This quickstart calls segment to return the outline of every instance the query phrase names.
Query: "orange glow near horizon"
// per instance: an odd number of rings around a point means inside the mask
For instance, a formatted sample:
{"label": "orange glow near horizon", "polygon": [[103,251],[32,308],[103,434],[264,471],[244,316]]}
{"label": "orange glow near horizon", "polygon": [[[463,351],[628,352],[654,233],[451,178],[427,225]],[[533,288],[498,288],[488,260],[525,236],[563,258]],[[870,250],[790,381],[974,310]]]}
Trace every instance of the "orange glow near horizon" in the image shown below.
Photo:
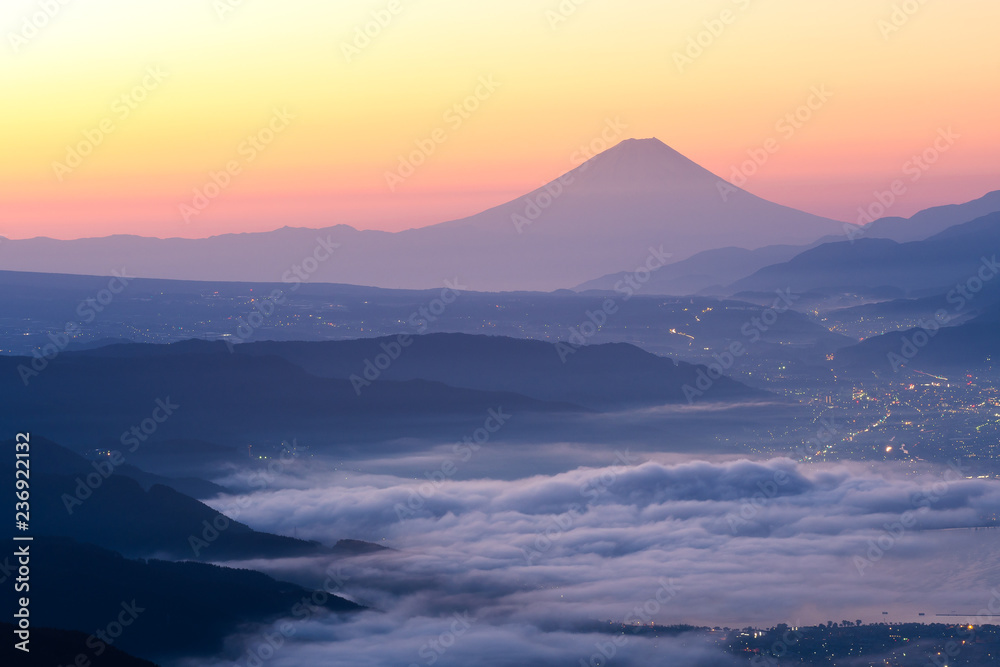
{"label": "orange glow near horizon", "polygon": [[[381,0],[338,6],[316,0],[281,6],[277,3],[183,0],[164,6],[115,0],[68,3],[32,31],[37,2],[12,0],[0,10],[5,30],[0,56],[0,83],[9,97],[0,131],[0,236],[73,238],[120,234],[197,237],[295,226],[318,227],[340,224],[393,231],[464,217],[521,195],[575,166],[574,156],[614,118],[627,126],[619,138],[656,137],[725,179],[773,137],[779,147],[746,179],[745,189],[775,202],[852,222],[858,210],[903,174],[908,160],[933,146],[938,131],[949,128],[959,137],[908,189],[888,214],[905,216],[932,205],[964,202],[1000,188],[1000,126],[995,122],[997,94],[988,73],[1000,71],[1000,49],[991,33],[1000,20],[999,3],[975,0],[923,4],[913,15],[893,15],[895,1],[856,0],[807,4],[791,0],[754,0],[584,2],[564,17],[556,0],[444,0],[431,4]],[[412,174],[390,188],[385,175],[420,145],[434,147]],[[799,123],[778,125],[820,88],[832,94]],[[370,39],[355,41],[358,30],[377,20]],[[89,153],[68,169],[53,164],[75,162],[73,146]],[[196,199],[217,188],[201,209]],[[680,60],[693,39],[703,42]],[[468,98],[470,110],[453,109]]]}

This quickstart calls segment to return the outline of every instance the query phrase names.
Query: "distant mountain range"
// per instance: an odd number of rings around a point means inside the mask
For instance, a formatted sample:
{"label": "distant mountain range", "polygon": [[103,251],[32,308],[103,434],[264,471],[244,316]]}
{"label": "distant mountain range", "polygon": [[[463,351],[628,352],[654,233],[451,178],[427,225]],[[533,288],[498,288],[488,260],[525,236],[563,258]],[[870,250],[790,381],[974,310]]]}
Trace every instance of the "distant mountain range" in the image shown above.
{"label": "distant mountain range", "polygon": [[1000,252],[1000,211],[947,229],[922,241],[899,243],[888,239],[866,238],[824,244],[806,251],[786,262],[769,266],[729,286],[729,292],[750,291],[764,292],[794,286],[797,292],[835,287],[845,289],[858,288],[866,290],[892,286],[913,297],[946,291],[975,277],[982,266]]}
{"label": "distant mountain range", "polygon": [[[694,386],[703,367],[656,356],[628,344],[585,345],[575,349],[563,344],[563,357],[555,346],[546,342],[460,334],[434,334],[411,337],[404,353],[382,372],[372,362],[399,341],[397,336],[334,342],[265,342],[242,344],[235,349],[241,354],[281,357],[320,377],[357,379],[364,382],[376,370],[381,378],[398,381],[425,380],[479,391],[510,392],[545,401],[578,405],[597,410],[610,410],[684,402],[683,385]],[[707,400],[722,401],[767,397],[766,393],[757,391],[723,376],[710,389]]]}
{"label": "distant mountain range", "polygon": [[[281,282],[282,278],[399,288],[433,288],[453,279],[473,290],[552,290],[578,284],[599,276],[654,262],[675,261],[724,245],[752,249],[775,244],[802,245],[827,235],[842,233],[842,223],[775,204],[733,187],[656,139],[629,139],[596,156],[560,178],[524,196],[471,217],[396,233],[357,230],[342,224],[321,230],[285,228],[269,233],[224,235],[201,240],[159,239],[124,236],[66,241],[48,239],[6,240],[0,244],[0,267],[9,270],[104,275],[123,269],[131,276],[182,279]],[[657,258],[657,253],[669,254],[671,259]]]}
{"label": "distant mountain range", "polygon": [[989,284],[970,301],[966,302],[960,310],[954,311],[955,303],[948,303],[946,291],[919,298],[882,300],[877,302],[851,307],[834,309],[823,314],[821,322],[835,331],[845,331],[852,328],[865,333],[857,337],[867,338],[872,335],[871,330],[884,327],[886,331],[893,329],[909,329],[921,320],[928,321],[934,319],[936,313],[942,309],[950,309],[948,326],[955,326],[977,317],[1000,303],[1000,282]]}
{"label": "distant mountain range", "polygon": [[[645,294],[595,291],[582,294],[570,291],[493,293],[462,292],[451,303],[431,314],[426,309],[440,305],[441,290],[413,291],[318,283],[304,285],[248,333],[244,322],[282,284],[204,282],[136,279],[90,322],[83,321],[77,311],[105,287],[108,278],[0,271],[0,313],[15,312],[34,323],[27,333],[13,323],[0,329],[0,354],[28,356],[52,344],[51,336],[63,332],[69,320],[77,325],[80,333],[67,339],[67,352],[133,341],[164,343],[194,338],[241,340],[240,332],[247,333],[247,341],[277,340],[328,341],[423,333],[468,333],[553,342],[579,340],[581,326],[591,334],[588,345],[622,341],[673,359],[704,363],[737,339],[746,339],[746,327],[774,304],[775,292],[732,300],[709,297],[659,297]],[[813,349],[820,359],[830,350],[854,342],[830,332],[801,312],[787,311],[770,326],[752,329],[751,335],[774,352]],[[589,312],[600,321],[610,299],[613,312],[595,333],[587,329],[592,323]],[[756,354],[765,348],[755,345],[747,354]]]}
{"label": "distant mountain range", "polygon": [[[771,265],[784,263],[819,246],[840,243],[846,240],[857,242],[862,239],[886,239],[901,243],[924,240],[941,233],[948,229],[1000,211],[1000,190],[964,204],[934,207],[920,212],[909,218],[890,217],[880,219],[861,228],[846,226],[840,234],[824,237],[806,245],[773,245],[750,250],[743,248],[727,247],[705,251],[662,268],[653,273],[642,291],[647,294],[679,295],[694,294],[734,294],[746,286],[741,280]],[[621,271],[575,286],[576,291],[599,290],[611,290],[629,275],[630,271]],[[819,288],[835,288],[844,284],[841,276],[834,281]],[[726,287],[735,282],[736,288]],[[880,247],[893,247],[887,244]]]}
{"label": "distant mountain range", "polygon": [[159,239],[125,235],[65,241],[41,238],[0,242],[0,265],[4,270],[106,276],[117,270],[134,277],[294,284],[327,282],[400,289],[433,289],[453,280],[466,291],[547,291],[572,287],[578,291],[609,290],[640,267],[655,268],[642,290],[648,294],[733,294],[726,286],[768,266],[787,262],[817,246],[850,238],[863,246],[881,238],[901,243],[925,240],[951,227],[1000,210],[1000,190],[965,204],[935,207],[906,218],[884,217],[860,229],[763,200],[727,183],[656,139],[627,139],[532,193],[467,218],[395,233],[361,231],[343,224],[321,229],[284,227],[273,232],[223,235],[204,239]]}
{"label": "distant mountain range", "polygon": [[939,326],[930,316],[923,326],[871,337],[856,345],[839,350],[834,357],[838,368],[866,371],[872,370],[890,373],[905,368],[925,369],[947,372],[976,370],[996,366],[1000,360],[1000,305],[994,303],[978,316],[958,326]]}
{"label": "distant mountain range", "polygon": [[476,417],[499,405],[520,413],[578,411],[580,407],[550,404],[512,393],[472,391],[421,380],[407,382],[379,381],[357,396],[349,380],[320,378],[280,358],[231,354],[223,343],[198,342],[173,346],[147,346],[126,357],[91,351],[62,353],[24,384],[21,377],[34,359],[19,357],[0,357],[0,395],[6,404],[0,422],[16,430],[33,430],[73,447],[119,440],[119,436],[154,413],[159,401],[178,406],[156,427],[156,438],[204,438],[224,443],[287,439],[291,433],[306,431],[335,431],[345,434],[355,429],[358,436],[377,437],[382,428],[406,434],[420,424],[429,429],[435,418],[440,423]]}
{"label": "distant mountain range", "polygon": [[866,238],[885,238],[901,243],[924,240],[941,232],[950,227],[972,221],[1000,210],[1000,191],[994,191],[978,199],[962,204],[939,206],[923,210],[908,218],[894,217],[887,217],[879,219],[854,232]]}
{"label": "distant mountain range", "polygon": [[[728,247],[704,251],[691,257],[666,266],[654,272],[643,288],[644,294],[683,295],[706,293],[725,293],[725,286],[751,274],[764,267],[789,260],[810,247],[815,246],[819,242],[805,246],[775,245],[749,250],[744,248]],[[631,275],[632,271],[621,271],[586,282],[573,288],[577,292],[598,291],[612,291]]]}
{"label": "distant mountain range", "polygon": [[[0,428],[41,433],[78,450],[88,447],[126,447],[141,452],[160,440],[201,439],[245,450],[247,444],[314,436],[327,446],[444,433],[459,434],[481,425],[489,410],[503,409],[525,423],[532,416],[552,423],[607,410],[685,402],[684,384],[695,385],[707,368],[670,361],[626,344],[580,345],[454,334],[411,339],[405,350],[397,337],[353,342],[242,344],[230,349],[225,343],[194,340],[167,345],[125,344],[59,354],[25,384],[20,377],[38,359],[0,356],[0,397],[6,408],[0,416]],[[714,379],[701,400],[731,402],[762,399],[768,395],[722,376]],[[161,421],[152,426],[148,445],[128,430],[157,414]],[[168,493],[167,488],[153,486],[158,494]],[[163,405],[173,406],[165,418]],[[142,492],[137,482],[132,493]]]}

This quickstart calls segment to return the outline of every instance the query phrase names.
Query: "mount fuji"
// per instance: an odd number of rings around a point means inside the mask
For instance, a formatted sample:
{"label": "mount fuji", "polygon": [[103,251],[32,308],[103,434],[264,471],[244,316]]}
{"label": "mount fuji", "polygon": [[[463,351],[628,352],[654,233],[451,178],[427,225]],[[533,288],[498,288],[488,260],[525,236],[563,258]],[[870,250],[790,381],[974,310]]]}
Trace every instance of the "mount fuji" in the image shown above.
{"label": "mount fuji", "polygon": [[272,232],[222,235],[203,239],[160,239],[126,235],[64,241],[42,238],[0,242],[0,268],[19,271],[103,275],[122,270],[134,277],[216,281],[285,282],[303,280],[410,289],[439,288],[447,279],[474,291],[553,290],[577,285],[598,276],[642,265],[652,256],[678,261],[709,249],[728,247],[752,249],[775,244],[800,245],[843,231],[842,223],[769,202],[731,185],[656,139],[627,139],[546,185],[514,200],[466,218],[399,232],[361,231],[346,225],[315,229],[285,227]]}

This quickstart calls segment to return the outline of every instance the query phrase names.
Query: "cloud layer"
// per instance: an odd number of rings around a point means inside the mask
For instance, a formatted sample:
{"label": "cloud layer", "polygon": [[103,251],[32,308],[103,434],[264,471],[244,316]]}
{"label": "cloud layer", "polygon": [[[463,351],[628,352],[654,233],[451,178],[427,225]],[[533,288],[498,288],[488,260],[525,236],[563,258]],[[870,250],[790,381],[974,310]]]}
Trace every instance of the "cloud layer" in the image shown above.
{"label": "cloud layer", "polygon": [[[311,655],[340,655],[351,665],[580,664],[612,636],[591,633],[593,621],[742,627],[862,619],[917,620],[917,613],[974,613],[987,603],[990,589],[1000,585],[1000,566],[994,556],[1000,544],[1000,529],[974,529],[1000,510],[1000,484],[959,469],[908,470],[867,465],[801,466],[790,460],[666,461],[609,450],[604,465],[511,480],[457,480],[447,458],[415,457],[412,477],[347,473],[324,468],[273,480],[268,489],[242,497],[240,519],[257,528],[330,542],[346,537],[373,541],[394,550],[355,558],[241,563],[284,578],[345,595],[379,610],[345,622],[316,618],[296,622],[296,634],[267,664],[312,664]],[[646,664],[666,650],[686,658],[676,664],[725,664],[729,661],[713,643],[700,637],[650,639],[629,635],[616,651],[615,664]],[[475,619],[460,635],[449,638],[457,617]],[[222,497],[212,503],[223,511],[235,505],[236,497]],[[235,652],[259,640],[253,635],[233,641]],[[427,643],[441,638],[454,644],[439,653]]]}

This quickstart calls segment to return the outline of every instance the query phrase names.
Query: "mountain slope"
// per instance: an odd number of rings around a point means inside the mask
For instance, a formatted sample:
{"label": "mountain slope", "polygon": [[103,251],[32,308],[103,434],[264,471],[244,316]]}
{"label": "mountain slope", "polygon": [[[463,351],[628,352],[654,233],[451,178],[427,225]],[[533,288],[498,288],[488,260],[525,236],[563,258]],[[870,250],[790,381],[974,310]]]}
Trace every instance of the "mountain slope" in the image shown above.
{"label": "mountain slope", "polygon": [[[282,359],[316,377],[350,381],[362,395],[382,382],[429,382],[475,391],[523,396],[553,405],[580,405],[597,411],[686,401],[682,390],[683,384],[695,384],[701,367],[654,355],[632,345],[620,343],[577,345],[493,336],[458,334],[431,334],[404,338],[405,349],[398,336],[325,342],[267,341],[235,345],[235,354],[253,359]],[[125,359],[205,353],[218,348],[217,344],[194,340],[167,346],[155,346],[138,344],[110,346],[78,354],[93,358]],[[716,381],[710,392],[711,398],[721,401],[760,397],[764,394],[723,376]]]}
{"label": "mountain slope", "polygon": [[[766,246],[752,250],[730,247],[705,251],[657,270],[642,290],[648,294],[681,295],[701,293],[714,293],[719,287],[733,283],[769,265],[785,262],[810,248],[825,243],[836,243],[844,240],[844,233],[822,237],[807,245],[786,245]],[[909,218],[889,217],[879,219],[861,229],[857,238],[888,239],[901,243],[926,239],[951,227],[969,222],[1000,210],[1000,190],[976,200],[958,205],[939,206],[923,210]],[[587,282],[572,288],[577,291],[598,290],[611,290],[631,272],[622,270]]]}
{"label": "mountain slope", "polygon": [[726,288],[733,293],[745,290],[764,291],[792,286],[801,291],[829,288],[856,288],[895,287],[911,294],[946,292],[957,283],[964,283],[977,275],[981,267],[995,256],[1000,248],[1000,211],[948,229],[925,240],[900,244],[887,239],[864,238],[849,242],[827,243],[806,251],[786,262],[766,267]]}
{"label": "mountain slope", "polygon": [[[145,489],[127,473],[125,465],[114,465],[120,459],[108,457],[92,463],[58,445],[37,436],[32,439],[33,466],[32,479],[34,489],[32,511],[40,534],[77,539],[132,556],[156,556],[185,559],[217,560],[285,557],[321,554],[330,551],[318,543],[258,532],[235,520],[231,520],[203,503],[165,486],[157,485]],[[208,526],[227,526],[223,531],[215,529],[213,539],[199,546]]]}
{"label": "mountain slope", "polygon": [[[523,413],[581,411],[579,407],[546,403],[516,394],[459,389],[427,381],[394,382],[382,379],[358,396],[347,379],[319,378],[280,358],[231,354],[223,343],[169,346],[169,354],[150,346],[130,357],[97,356],[91,352],[63,352],[23,385],[20,368],[32,365],[32,358],[0,357],[0,397],[6,408],[0,415],[0,427],[12,432],[35,431],[74,448],[92,447],[110,440],[113,446],[141,451],[147,442],[167,438],[204,439],[245,449],[248,443],[275,440],[279,442],[303,433],[337,432],[341,437],[375,438],[387,434],[399,436],[467,420],[472,424],[490,409],[500,406]],[[147,431],[141,440],[132,429],[147,421]]]}
{"label": "mountain slope", "polygon": [[[118,618],[129,622],[113,645],[134,655],[157,661],[189,655],[215,654],[223,648],[223,638],[248,624],[261,624],[284,618],[299,620],[320,613],[344,613],[362,610],[358,604],[326,593],[312,601],[313,591],[252,571],[191,562],[175,563],[157,560],[129,560],[112,551],[70,540],[38,537],[31,544],[31,616],[33,624],[91,634]],[[5,611],[13,612],[14,596],[9,596]],[[311,600],[311,609],[302,600]]]}
{"label": "mountain slope", "polygon": [[[26,653],[15,648],[13,641],[5,642],[0,654],[4,657],[4,664],[13,665],[20,667],[52,667],[56,665],[73,665],[78,656],[92,654],[95,650],[87,645],[88,633],[50,628],[33,627],[29,644],[30,652]],[[158,667],[153,663],[130,655],[112,646],[106,646],[100,657],[99,667]],[[15,626],[3,621],[0,625],[0,634],[10,638],[14,636]]]}
{"label": "mountain slope", "polygon": [[[775,245],[749,250],[742,248],[728,247],[704,251],[686,259],[668,265],[653,272],[648,283],[643,286],[643,294],[670,295],[680,295],[696,294],[709,289],[727,285],[770,265],[786,261],[805,250],[808,246]],[[611,291],[630,275],[631,271],[623,271],[595,279],[574,287],[574,291],[583,292],[590,290]]]}
{"label": "mountain slope", "polygon": [[856,345],[841,350],[836,353],[835,360],[838,366],[845,369],[887,371],[908,367],[923,369],[933,369],[945,372],[964,371],[995,367],[1000,359],[1000,306],[993,304],[977,317],[960,325],[936,327],[931,324],[933,320],[929,317],[924,326],[903,331],[896,331],[869,338]]}
{"label": "mountain slope", "polygon": [[445,280],[456,280],[473,290],[553,290],[644,263],[653,247],[679,260],[718,246],[723,238],[728,246],[756,248],[772,244],[807,244],[825,235],[841,233],[843,224],[772,203],[739,189],[720,195],[721,180],[656,139],[626,140],[549,184],[522,197],[467,218],[396,233],[360,231],[344,225],[315,230],[285,228],[263,234],[233,234],[203,239],[152,239],[129,236],[63,241],[44,239],[5,241],[0,245],[0,268],[15,270],[105,275],[122,267],[131,276],[205,280],[267,281],[298,280],[350,283],[385,287],[440,288]]}
{"label": "mountain slope", "polygon": [[876,220],[862,229],[865,238],[886,238],[901,243],[926,239],[939,233],[950,227],[972,221],[1000,210],[1000,191],[993,191],[978,199],[962,204],[940,206],[922,210],[909,218],[889,217]]}
{"label": "mountain slope", "polygon": [[[460,334],[434,334],[414,337],[409,345],[390,366],[379,374],[386,379],[401,381],[420,379],[482,391],[507,391],[546,401],[570,403],[603,410],[686,402],[682,386],[696,384],[699,370],[706,371],[703,367],[656,356],[628,344],[586,345],[575,349],[565,345],[557,346],[546,342]],[[287,342],[263,342],[237,346],[238,353],[282,357],[318,376],[341,378],[357,377],[363,379],[374,370],[374,360],[397,341],[396,337],[350,341],[309,343]],[[742,400],[766,395],[723,376],[714,383],[707,395],[707,400]]]}

